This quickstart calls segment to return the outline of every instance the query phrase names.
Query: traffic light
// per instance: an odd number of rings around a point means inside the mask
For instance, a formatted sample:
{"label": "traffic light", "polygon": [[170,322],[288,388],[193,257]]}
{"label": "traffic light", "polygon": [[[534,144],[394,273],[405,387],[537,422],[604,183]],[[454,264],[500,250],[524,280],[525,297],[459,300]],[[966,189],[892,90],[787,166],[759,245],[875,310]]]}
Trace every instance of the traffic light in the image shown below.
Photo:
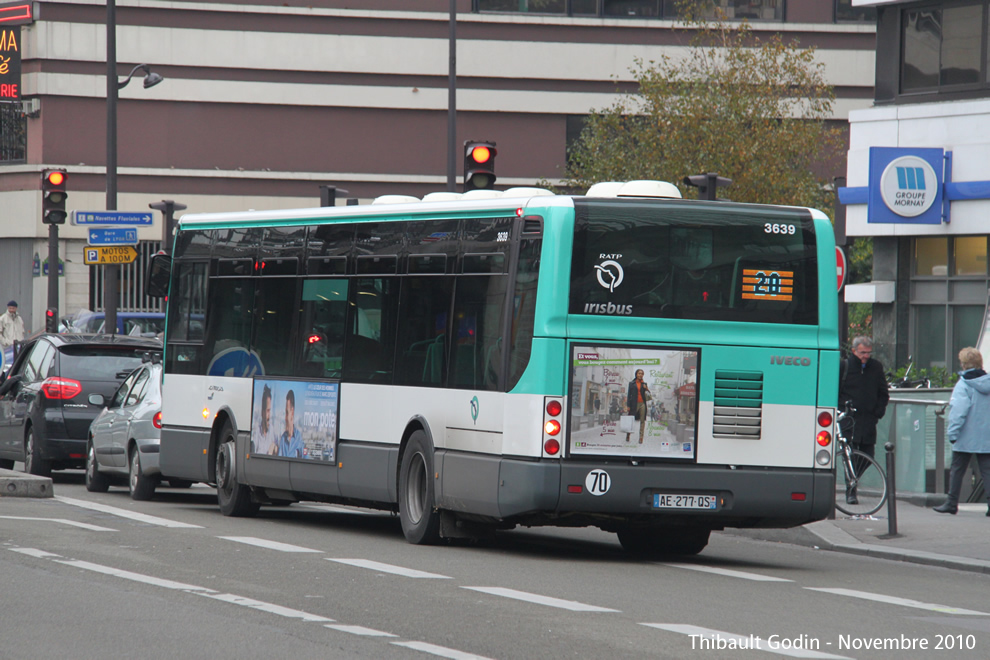
{"label": "traffic light", "polygon": [[67,216],[66,209],[66,183],[67,175],[64,169],[44,170],[42,177],[43,207],[43,224],[64,224]]}
{"label": "traffic light", "polygon": [[713,200],[717,200],[717,188],[731,185],[732,180],[724,177],[720,177],[717,173],[709,173],[705,174],[686,176],[682,179],[684,184],[698,188],[698,199]]}
{"label": "traffic light", "polygon": [[495,142],[473,141],[464,142],[465,149],[464,166],[464,191],[479,189],[493,189],[496,180],[495,167],[495,158],[497,154]]}
{"label": "traffic light", "polygon": [[51,333],[58,333],[58,310],[54,308],[48,308],[46,312],[45,324],[46,332]]}

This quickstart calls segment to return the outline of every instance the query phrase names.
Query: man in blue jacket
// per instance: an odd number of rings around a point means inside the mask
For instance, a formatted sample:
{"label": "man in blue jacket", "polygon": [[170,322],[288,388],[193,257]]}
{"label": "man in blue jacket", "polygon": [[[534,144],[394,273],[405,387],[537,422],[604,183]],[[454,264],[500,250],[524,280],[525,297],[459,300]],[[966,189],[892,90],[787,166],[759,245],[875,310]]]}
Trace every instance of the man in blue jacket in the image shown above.
{"label": "man in blue jacket", "polygon": [[[937,512],[955,514],[958,510],[958,502],[964,475],[972,457],[976,457],[990,503],[990,437],[987,432],[990,427],[990,376],[983,369],[982,355],[976,348],[968,347],[960,350],[959,359],[962,370],[951,395],[947,429],[947,437],[952,446],[953,455],[951,465],[949,489],[945,503],[933,509]],[[988,508],[986,516],[990,516],[990,506]]]}

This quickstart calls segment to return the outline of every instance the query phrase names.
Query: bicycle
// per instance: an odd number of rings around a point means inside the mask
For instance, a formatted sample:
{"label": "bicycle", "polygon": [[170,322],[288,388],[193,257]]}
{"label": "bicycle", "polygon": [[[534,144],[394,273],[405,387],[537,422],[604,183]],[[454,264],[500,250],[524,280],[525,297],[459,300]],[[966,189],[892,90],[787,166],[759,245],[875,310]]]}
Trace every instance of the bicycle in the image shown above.
{"label": "bicycle", "polygon": [[851,440],[855,422],[852,413],[856,410],[846,401],[845,409],[838,412],[836,420],[836,452],[837,456],[836,485],[836,510],[851,516],[872,514],[881,509],[888,496],[888,487],[885,472],[873,457],[852,447]]}

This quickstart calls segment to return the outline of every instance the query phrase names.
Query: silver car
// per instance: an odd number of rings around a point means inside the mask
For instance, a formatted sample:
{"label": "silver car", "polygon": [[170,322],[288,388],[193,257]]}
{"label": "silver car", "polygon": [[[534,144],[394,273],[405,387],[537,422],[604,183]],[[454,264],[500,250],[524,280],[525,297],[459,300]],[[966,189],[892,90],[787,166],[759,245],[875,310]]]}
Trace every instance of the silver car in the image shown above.
{"label": "silver car", "polygon": [[[90,402],[98,405],[102,403],[106,406],[90,426],[87,448],[85,481],[87,489],[92,492],[106,492],[111,484],[126,481],[132,498],[136,500],[147,500],[152,498],[161,480],[159,465],[159,450],[161,419],[161,392],[162,366],[158,355],[148,355],[149,359],[127,376],[108,402],[92,400],[101,395],[92,395]],[[169,481],[171,486],[187,487],[190,483]]]}

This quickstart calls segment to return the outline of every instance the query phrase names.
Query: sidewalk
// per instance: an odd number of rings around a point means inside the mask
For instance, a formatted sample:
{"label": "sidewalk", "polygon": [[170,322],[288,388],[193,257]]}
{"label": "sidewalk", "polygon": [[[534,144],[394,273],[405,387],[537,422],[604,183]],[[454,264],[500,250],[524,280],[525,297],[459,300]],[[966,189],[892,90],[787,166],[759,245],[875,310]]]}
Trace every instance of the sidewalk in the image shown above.
{"label": "sidewalk", "polygon": [[897,503],[897,536],[888,537],[889,523],[886,507],[869,519],[849,518],[838,512],[836,520],[824,520],[789,530],[724,530],[749,537],[816,547],[829,550],[990,574],[990,518],[986,517],[987,504],[960,504],[958,515],[938,514],[928,507],[900,499]]}

